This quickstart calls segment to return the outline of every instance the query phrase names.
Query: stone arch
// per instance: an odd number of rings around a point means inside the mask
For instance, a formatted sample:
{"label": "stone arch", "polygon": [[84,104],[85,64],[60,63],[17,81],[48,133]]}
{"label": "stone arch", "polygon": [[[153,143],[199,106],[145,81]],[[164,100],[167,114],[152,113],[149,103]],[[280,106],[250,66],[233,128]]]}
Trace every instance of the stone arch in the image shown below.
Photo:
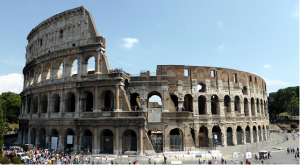
{"label": "stone arch", "polygon": [[148,97],[147,101],[148,99],[147,106],[149,108],[153,106],[150,104],[149,105],[150,101],[150,98],[155,95],[159,97],[160,97],[162,103],[162,96],[160,92],[156,91],[152,91],[149,93],[148,94],[147,99]]}
{"label": "stone arch", "polygon": [[246,143],[250,143],[250,136],[251,138],[250,133],[250,128],[247,124],[246,131]]}
{"label": "stone arch", "polygon": [[66,95],[66,103],[65,101],[66,107],[66,112],[75,112],[76,98],[74,93],[72,92],[68,92]]}
{"label": "stone arch", "polygon": [[54,65],[53,72],[54,73],[53,78],[55,79],[59,79],[63,77],[63,72],[64,68],[63,68],[64,66],[63,59],[60,59],[56,60],[56,61]]}
{"label": "stone arch", "polygon": [[201,128],[200,126],[199,133],[199,146],[202,147],[209,147],[208,132],[208,131],[207,127],[203,126]]}
{"label": "stone arch", "polygon": [[74,145],[74,136],[75,134],[73,129],[71,128],[67,128],[65,131],[64,135],[65,134],[64,140],[65,139],[64,149],[69,149],[70,151],[72,147],[73,149]]}
{"label": "stone arch", "polygon": [[215,144],[220,145],[222,145],[222,134],[221,129],[219,125],[215,125],[214,127],[213,125],[212,131],[213,139]]}
{"label": "stone arch", "polygon": [[51,67],[50,63],[46,63],[44,67],[44,69],[43,73],[44,71],[43,75],[43,79],[46,80],[50,79],[51,77]]}
{"label": "stone arch", "polygon": [[200,92],[206,92],[206,84],[203,82],[199,82],[197,86],[197,91]]}
{"label": "stone arch", "polygon": [[38,66],[36,70],[36,82],[39,83],[40,83],[42,79],[41,74],[42,76],[41,72],[42,74],[42,70],[41,66]]}
{"label": "stone arch", "polygon": [[259,111],[259,99],[257,97],[256,102],[257,114],[261,113]]}
{"label": "stone arch", "polygon": [[28,97],[27,109],[27,113],[30,114],[31,108],[31,97]]}
{"label": "stone arch", "polygon": [[41,108],[41,113],[47,113],[48,107],[48,99],[46,95],[43,95],[41,101],[41,105],[42,103]]}
{"label": "stone arch", "polygon": [[94,100],[93,93],[89,91],[86,91],[85,94],[85,99],[86,97],[85,102],[85,111],[88,112],[93,112]]}
{"label": "stone arch", "polygon": [[60,112],[60,96],[57,94],[53,94],[52,99],[52,111],[53,113],[57,113]]}
{"label": "stone arch", "polygon": [[243,136],[244,132],[241,126],[237,126],[236,132],[237,140],[237,145],[242,144],[243,144],[243,138],[244,134]]}
{"label": "stone arch", "polygon": [[226,95],[224,98],[224,108],[225,112],[231,112],[231,101],[230,96]]}
{"label": "stone arch", "polygon": [[[59,131],[58,133],[57,129],[53,128],[52,130],[51,128],[50,135],[50,140],[49,138],[50,142],[50,146],[53,146],[57,148],[55,149],[57,149],[59,142]],[[54,142],[58,142],[55,144],[51,144]],[[54,140],[55,139],[57,140]]]}
{"label": "stone arch", "polygon": [[[71,77],[72,77],[76,74],[78,74],[78,58],[74,56],[71,56],[67,61],[66,68],[65,66],[66,72],[66,76]],[[74,70],[74,63],[76,67],[77,65],[77,71],[75,71],[76,73],[73,72]]]}
{"label": "stone arch", "polygon": [[264,111],[264,116],[267,116],[267,110],[266,105],[266,101],[264,101],[264,106],[263,113]]}
{"label": "stone arch", "polygon": [[259,142],[263,141],[262,140],[261,131],[261,127],[262,126],[258,125],[258,132]]}
{"label": "stone arch", "polygon": [[85,59],[84,61],[83,68],[85,68],[84,71],[85,72],[88,74],[93,74],[95,72],[96,66],[96,57],[94,55],[90,54],[86,55],[85,54]]}
{"label": "stone arch", "polygon": [[257,131],[256,126],[253,126],[253,132],[252,130],[253,134],[253,143],[256,143],[257,141]]}
{"label": "stone arch", "polygon": [[253,96],[251,99],[251,113],[253,117],[255,114],[255,104]]}
{"label": "stone arch", "polygon": [[114,102],[114,97],[115,97],[113,92],[110,90],[106,90],[102,92],[100,99],[101,99],[101,103],[103,106],[103,110],[106,111],[113,111],[114,107],[115,107]]}
{"label": "stone arch", "polygon": [[178,128],[173,128],[175,129],[170,130],[169,134],[170,140],[170,151],[182,151],[183,149],[183,134],[182,130]]}
{"label": "stone arch", "polygon": [[250,112],[249,113],[248,99],[246,98],[244,98],[244,110],[245,116],[249,116]]}
{"label": "stone arch", "polygon": [[266,140],[265,131],[265,126],[263,124],[262,129],[263,134],[262,132],[263,135],[262,137],[263,139],[261,140],[265,141]]}
{"label": "stone arch", "polygon": [[219,105],[219,99],[217,95],[212,95],[211,98],[211,114],[220,114]]}
{"label": "stone arch", "polygon": [[193,98],[190,94],[186,94],[184,98],[184,104],[183,102],[185,110],[186,111],[194,112],[193,111]]}
{"label": "stone arch", "polygon": [[30,134],[31,139],[30,140],[30,144],[36,145],[36,128],[32,128]]}
{"label": "stone arch", "polygon": [[93,136],[92,132],[88,129],[84,129],[82,133],[81,142],[81,150],[91,153],[93,144]]}
{"label": "stone arch", "polygon": [[178,109],[179,108],[178,105],[178,97],[174,94],[170,94],[171,98],[171,99],[173,102],[174,103],[174,107]]}
{"label": "stone arch", "polygon": [[261,106],[261,114],[264,114],[263,107],[263,102],[261,98],[260,102]]}
{"label": "stone arch", "polygon": [[39,107],[38,101],[38,97],[36,96],[33,100],[33,114],[39,113],[38,112],[38,105]]}
{"label": "stone arch", "polygon": [[206,114],[206,97],[204,95],[200,95],[198,98],[198,113],[201,114],[201,115]]}
{"label": "stone arch", "polygon": [[101,137],[100,140],[100,153],[108,153],[112,154],[113,153],[114,141],[114,136],[113,131],[112,131],[109,129],[105,129],[101,131],[100,136]]}
{"label": "stone arch", "polygon": [[45,148],[46,146],[46,129],[42,128],[39,130],[39,139],[40,143],[38,147],[41,148]]}
{"label": "stone arch", "polygon": [[140,98],[140,95],[137,93],[132,93],[131,92],[130,97],[131,110],[135,111],[139,109],[137,108],[141,106]]}
{"label": "stone arch", "polygon": [[248,95],[248,90],[246,86],[244,86],[242,90],[243,95]]}
{"label": "stone arch", "polygon": [[231,127],[228,127],[226,131],[227,133],[227,146],[233,146],[234,145],[233,142],[233,131]]}
{"label": "stone arch", "polygon": [[240,107],[241,103],[240,105],[240,100],[239,96],[235,96],[234,99],[234,107],[235,111],[242,113],[241,112],[241,105]]}
{"label": "stone arch", "polygon": [[122,135],[123,139],[122,137],[122,153],[127,154],[132,154],[137,152],[137,135],[135,131],[131,129],[128,129],[124,131]]}

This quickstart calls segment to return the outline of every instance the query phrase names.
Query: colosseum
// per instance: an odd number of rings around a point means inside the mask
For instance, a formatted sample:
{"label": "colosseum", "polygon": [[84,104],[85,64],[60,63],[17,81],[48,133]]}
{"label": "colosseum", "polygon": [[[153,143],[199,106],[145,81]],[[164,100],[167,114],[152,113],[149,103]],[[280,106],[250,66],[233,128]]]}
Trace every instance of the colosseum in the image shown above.
{"label": "colosseum", "polygon": [[[157,65],[156,74],[152,74],[148,71],[140,71],[140,75],[132,75],[120,69],[110,69],[106,54],[106,39],[98,34],[92,16],[85,7],[78,7],[55,15],[42,22],[31,31],[27,37],[28,43],[26,47],[26,64],[23,70],[24,78],[24,86],[21,95],[22,102],[19,119],[21,125],[17,140],[22,144],[32,144],[37,147],[61,150],[70,150],[75,151],[86,150],[92,153],[123,154],[151,154],[168,151],[189,151],[214,146],[220,146],[241,145],[261,142],[269,139],[269,117],[267,107],[267,94],[265,81],[257,75],[237,70],[217,67],[176,65]],[[161,105],[154,103],[149,103],[149,98],[155,95],[161,99]],[[88,62],[90,58],[94,58],[95,70],[88,70]],[[76,61],[78,68],[77,73],[73,73],[73,66]]]}

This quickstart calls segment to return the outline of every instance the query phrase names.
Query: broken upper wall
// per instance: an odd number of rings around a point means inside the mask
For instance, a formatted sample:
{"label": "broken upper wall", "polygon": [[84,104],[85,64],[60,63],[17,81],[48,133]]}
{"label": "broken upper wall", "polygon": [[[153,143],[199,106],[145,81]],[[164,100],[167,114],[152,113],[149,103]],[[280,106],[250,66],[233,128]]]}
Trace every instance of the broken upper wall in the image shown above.
{"label": "broken upper wall", "polygon": [[101,37],[98,37],[98,33],[91,14],[87,10],[84,6],[69,10],[64,12],[60,13],[49,18],[41,23],[33,29],[31,31],[27,37],[28,43],[26,47],[26,63],[28,63],[34,59],[45,54],[64,49],[96,43],[101,43],[104,48],[105,46],[105,38]]}
{"label": "broken upper wall", "polygon": [[157,68],[156,73],[157,71],[157,76],[162,76],[160,75],[168,76],[169,83],[170,82],[174,82],[174,84],[178,84],[175,82],[178,80],[182,80],[183,84],[188,83],[187,86],[189,86],[192,79],[197,79],[198,83],[198,84],[203,83],[205,83],[206,80],[210,80],[211,84],[212,83],[222,79],[226,86],[229,78],[229,82],[233,82],[235,84],[242,83],[244,87],[245,85],[246,87],[248,83],[250,87],[254,85],[259,87],[265,91],[266,91],[266,85],[264,80],[260,77],[254,74],[253,74],[246,72],[231,69],[214,67],[198,66],[173,65],[158,65]]}

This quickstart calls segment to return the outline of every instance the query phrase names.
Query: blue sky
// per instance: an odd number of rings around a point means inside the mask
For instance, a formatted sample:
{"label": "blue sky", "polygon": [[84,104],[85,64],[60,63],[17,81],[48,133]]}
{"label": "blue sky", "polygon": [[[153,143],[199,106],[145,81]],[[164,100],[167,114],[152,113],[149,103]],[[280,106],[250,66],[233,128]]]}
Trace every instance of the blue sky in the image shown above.
{"label": "blue sky", "polygon": [[8,1],[0,0],[1,9],[0,14],[1,25],[0,30],[0,92],[12,91],[18,93],[22,91],[23,80],[22,71],[25,64],[25,47],[27,43],[26,38],[30,31],[41,22],[54,15],[64,11],[84,5],[93,16],[99,35],[106,37],[106,52],[109,62],[110,68],[120,68],[132,74],[136,74],[143,70],[149,70],[156,73],[156,65],[174,65],[211,66],[229,68],[254,73],[266,80],[268,93],[276,91],[281,88],[299,85],[299,0],[286,0],[242,1],[238,0],[192,1],[133,1],[93,1],[87,0],[83,1],[69,0],[60,1],[56,0],[48,1],[27,0],[23,1]]}

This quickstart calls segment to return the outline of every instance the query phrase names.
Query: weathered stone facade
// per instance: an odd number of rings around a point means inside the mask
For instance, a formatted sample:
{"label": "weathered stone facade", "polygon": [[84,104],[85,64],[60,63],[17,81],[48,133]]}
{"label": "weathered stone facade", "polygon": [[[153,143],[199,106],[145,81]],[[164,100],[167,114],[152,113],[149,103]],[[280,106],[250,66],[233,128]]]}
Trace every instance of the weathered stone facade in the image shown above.
{"label": "weathered stone facade", "polygon": [[[28,36],[28,44],[26,48],[26,65],[23,70],[24,78],[24,88],[21,94],[22,104],[19,118],[20,122],[19,142],[23,144],[31,143],[39,147],[51,148],[52,137],[58,137],[58,149],[63,150],[67,148],[78,150],[88,148],[94,153],[131,153],[127,151],[135,151],[139,154],[147,153],[151,154],[156,151],[189,150],[209,145],[204,140],[215,139],[222,146],[259,142],[268,138],[269,119],[267,107],[267,96],[265,80],[254,74],[230,69],[211,67],[175,65],[157,65],[156,76],[150,76],[150,72],[144,72],[139,76],[133,76],[122,71],[111,73],[105,53],[105,38],[98,35],[92,16],[83,6],[56,15],[46,20],[33,29]],[[162,103],[161,108],[149,108],[149,98],[154,95],[160,96]],[[88,71],[88,61],[91,57],[95,57],[95,71]],[[152,145],[157,137],[163,137],[161,149],[157,149]],[[78,63],[78,74],[73,74],[73,63],[76,59]],[[142,110],[132,110],[137,106],[142,107]],[[182,142],[175,142],[173,138],[178,139]]]}

